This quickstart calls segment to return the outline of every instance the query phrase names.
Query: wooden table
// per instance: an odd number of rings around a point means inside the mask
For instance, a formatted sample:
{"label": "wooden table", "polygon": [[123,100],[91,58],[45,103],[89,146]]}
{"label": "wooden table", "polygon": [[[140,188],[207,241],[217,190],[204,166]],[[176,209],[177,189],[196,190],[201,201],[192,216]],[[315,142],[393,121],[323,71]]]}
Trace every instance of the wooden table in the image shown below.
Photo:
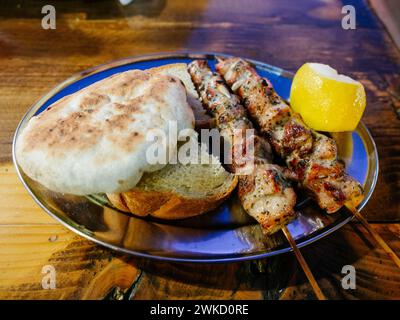
{"label": "wooden table", "polygon": [[[294,71],[306,61],[316,61],[330,64],[339,70],[361,80],[367,89],[368,105],[363,120],[369,128],[377,144],[380,158],[380,177],[373,196],[363,212],[386,241],[400,254],[400,181],[399,52],[365,1],[353,1],[357,15],[357,30],[342,30],[341,24],[342,1],[295,1],[149,0],[137,0],[125,8],[114,1],[98,1],[95,6],[86,1],[60,2],[56,4],[57,16],[56,30],[41,29],[41,1],[25,1],[20,5],[13,1],[4,1],[0,14],[0,161],[0,298],[15,299],[130,299],[204,299],[314,299],[313,292],[291,253],[267,260],[221,265],[194,265],[156,262],[118,254],[89,242],[64,228],[43,212],[27,194],[18,180],[11,161],[11,146],[13,133],[19,121],[30,105],[56,84],[76,72],[118,58],[162,51],[195,50],[224,52],[256,59]],[[359,224],[351,223],[328,237],[302,250],[326,296],[332,299],[400,298],[400,272]],[[357,269],[357,290],[343,290],[341,284],[341,268],[349,263]],[[42,267],[49,264],[57,269],[57,288],[53,290],[41,289]]]}

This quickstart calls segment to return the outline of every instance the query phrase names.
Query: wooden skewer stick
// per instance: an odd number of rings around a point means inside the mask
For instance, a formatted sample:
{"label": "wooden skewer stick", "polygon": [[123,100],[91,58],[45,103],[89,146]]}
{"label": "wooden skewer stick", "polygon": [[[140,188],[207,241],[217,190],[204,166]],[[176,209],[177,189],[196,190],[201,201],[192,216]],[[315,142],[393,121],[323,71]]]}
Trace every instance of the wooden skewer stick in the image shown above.
{"label": "wooden skewer stick", "polygon": [[306,276],[307,277],[318,300],[326,300],[326,299],[320,288],[309,267],[303,256],[298,248],[296,243],[286,226],[285,225],[282,229],[282,230],[289,243],[292,248],[295,255]]}
{"label": "wooden skewer stick", "polygon": [[400,268],[400,259],[397,255],[389,246],[384,240],[373,228],[357,209],[349,207],[347,207],[362,224],[372,236],[376,241],[384,250],[390,257],[396,265]]}

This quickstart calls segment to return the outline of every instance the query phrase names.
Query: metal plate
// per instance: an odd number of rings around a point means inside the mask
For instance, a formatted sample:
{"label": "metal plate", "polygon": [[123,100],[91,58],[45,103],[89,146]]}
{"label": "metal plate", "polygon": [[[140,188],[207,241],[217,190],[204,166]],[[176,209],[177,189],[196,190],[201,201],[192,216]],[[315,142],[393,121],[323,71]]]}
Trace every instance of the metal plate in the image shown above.
{"label": "metal plate", "polygon": [[[117,211],[102,202],[102,198],[74,196],[56,193],[46,189],[24,175],[17,163],[15,152],[15,141],[31,117],[43,111],[51,104],[64,96],[75,92],[91,84],[115,73],[131,69],[144,69],[179,62],[187,63],[196,58],[207,59],[214,67],[214,54],[172,53],[129,58],[98,66],[75,75],[58,85],[31,107],[20,123],[15,134],[13,148],[13,160],[22,183],[37,203],[50,215],[71,230],[88,239],[112,249],[134,255],[174,261],[215,263],[262,258],[290,251],[290,248],[280,233],[268,238],[263,236],[257,223],[245,213],[234,196],[215,211],[192,218],[176,221],[164,221],[148,218],[140,218]],[[347,162],[346,170],[354,177],[363,184],[365,191],[365,198],[359,207],[360,211],[364,207],[373,192],[378,174],[378,159],[377,152],[373,139],[365,126],[361,123],[355,132],[338,135],[339,154]],[[345,209],[333,215],[327,215],[308,199],[304,198],[299,201],[297,208],[300,216],[287,226],[300,247],[311,243],[338,229],[353,218]],[[283,70],[261,62],[249,60],[254,64],[261,75],[270,79],[279,94],[288,100],[291,84],[292,74]]]}

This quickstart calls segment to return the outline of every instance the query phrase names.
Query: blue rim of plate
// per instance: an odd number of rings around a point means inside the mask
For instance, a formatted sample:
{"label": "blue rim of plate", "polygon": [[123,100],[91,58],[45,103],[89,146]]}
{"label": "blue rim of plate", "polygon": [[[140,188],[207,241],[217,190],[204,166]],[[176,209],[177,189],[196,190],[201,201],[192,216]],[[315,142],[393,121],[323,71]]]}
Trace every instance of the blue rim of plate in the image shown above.
{"label": "blue rim of plate", "polygon": [[[46,207],[37,197],[33,191],[26,182],[17,163],[15,149],[15,144],[20,130],[25,121],[55,101],[61,98],[56,96],[64,89],[79,80],[110,70],[142,62],[148,62],[153,60],[174,59],[186,59],[190,60],[199,59],[214,59],[215,56],[224,56],[228,57],[233,56],[228,54],[212,52],[201,52],[180,51],[176,52],[164,52],[124,58],[105,63],[74,74],[67,79],[55,86],[38,100],[34,105],[29,108],[17,126],[13,139],[12,152],[13,162],[18,176],[23,185],[35,202],[49,215],[65,227],[77,234],[97,244],[119,252],[139,257],[153,259],[162,261],[196,263],[228,263],[241,261],[261,259],[293,251],[289,245],[283,248],[263,253],[246,254],[232,257],[208,258],[201,259],[193,258],[184,258],[151,254],[135,251],[117,246],[92,237],[73,226]],[[296,241],[298,248],[303,247],[321,239],[339,229],[354,218],[353,214],[348,214],[345,218],[310,234]],[[363,209],[371,197],[376,185],[379,173],[379,160],[376,145],[369,131],[365,125],[360,122],[358,129],[362,131],[369,139],[375,161],[372,179],[369,191],[365,196],[358,208],[359,212]],[[266,63],[251,59],[243,58],[260,69],[268,71],[289,79],[293,78],[293,73]],[[97,81],[105,77],[101,76]],[[66,92],[62,96],[70,93]],[[133,68],[125,68],[128,70]]]}

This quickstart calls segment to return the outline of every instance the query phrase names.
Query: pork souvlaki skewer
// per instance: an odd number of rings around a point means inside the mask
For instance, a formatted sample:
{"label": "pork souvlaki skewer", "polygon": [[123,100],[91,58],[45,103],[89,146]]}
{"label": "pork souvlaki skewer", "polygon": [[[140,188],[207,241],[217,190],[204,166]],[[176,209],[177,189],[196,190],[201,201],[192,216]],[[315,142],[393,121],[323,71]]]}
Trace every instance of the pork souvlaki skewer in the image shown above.
{"label": "pork souvlaki skewer", "polygon": [[244,60],[239,58],[218,58],[217,71],[221,73],[233,92],[237,93],[242,99],[245,107],[266,135],[277,153],[285,160],[288,166],[294,173],[301,185],[311,193],[318,203],[320,207],[330,213],[336,212],[345,205],[363,225],[390,257],[400,269],[400,259],[397,255],[360,213],[357,208],[363,198],[363,192],[359,183],[345,172],[344,167],[337,157],[337,147],[334,140],[307,127],[303,122],[300,115],[292,113],[290,108],[277,94],[268,80],[260,77],[252,66]]}
{"label": "pork souvlaki skewer", "polygon": [[[249,129],[254,129],[251,122],[247,117],[246,109],[240,104],[238,97],[230,92],[220,75],[212,72],[205,60],[195,60],[190,64],[188,69],[197,90],[206,109],[216,120],[217,126],[222,137],[231,146],[230,151],[232,155],[232,164],[227,167],[231,171],[237,174],[239,179],[238,192],[241,203],[248,214],[257,220],[266,234],[271,234],[279,230],[295,217],[294,207],[296,202],[296,195],[289,183],[285,178],[281,168],[271,163],[271,149],[267,141],[256,134],[252,137],[254,142],[254,156],[247,153],[243,156],[248,159],[243,163],[241,151],[247,142],[243,140]],[[247,171],[243,166],[251,165],[251,170]]]}
{"label": "pork souvlaki skewer", "polygon": [[279,166],[271,164],[272,158],[270,146],[261,136],[254,134],[254,156],[245,155],[248,160],[253,161],[251,169],[246,175],[240,175],[243,164],[235,162],[238,160],[236,151],[242,149],[243,143],[239,137],[243,137],[243,133],[252,129],[255,132],[251,122],[247,117],[246,109],[240,104],[238,97],[229,91],[220,75],[212,72],[206,61],[197,60],[192,62],[189,66],[189,72],[202,100],[204,107],[216,118],[216,122],[221,134],[230,143],[233,163],[229,168],[239,176],[238,192],[242,205],[249,215],[255,218],[261,225],[265,233],[270,234],[281,229],[289,242],[318,299],[325,299],[325,298],[309,267],[297,247],[286,225],[295,215],[293,208],[296,202],[296,196],[293,190],[285,179],[282,170]]}
{"label": "pork souvlaki skewer", "polygon": [[337,147],[334,140],[307,127],[302,120],[301,116],[293,113],[291,109],[277,94],[268,80],[260,77],[252,66],[245,60],[238,58],[218,58],[217,70],[223,77],[232,90],[240,96],[246,109],[269,140],[275,151],[285,160],[287,165],[293,172],[297,180],[315,199],[320,207],[330,214],[337,211],[344,206],[354,210],[363,198],[363,192],[359,183],[345,172],[344,165],[337,159]]}

